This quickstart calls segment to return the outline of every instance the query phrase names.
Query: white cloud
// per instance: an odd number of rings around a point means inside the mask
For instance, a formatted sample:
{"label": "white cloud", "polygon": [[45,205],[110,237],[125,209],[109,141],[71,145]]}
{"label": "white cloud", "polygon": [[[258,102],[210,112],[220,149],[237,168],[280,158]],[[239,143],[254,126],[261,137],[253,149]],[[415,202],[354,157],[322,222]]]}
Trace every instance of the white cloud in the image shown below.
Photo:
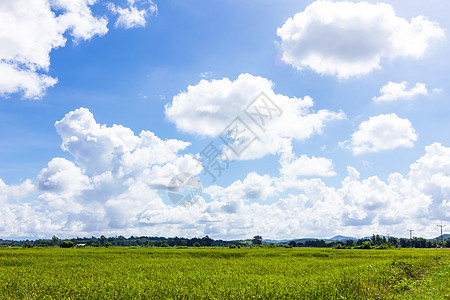
{"label": "white cloud", "polygon": [[413,226],[420,236],[431,237],[436,235],[435,227],[428,224],[450,217],[448,197],[450,193],[449,174],[450,148],[435,143],[425,148],[427,152],[412,165],[406,177],[396,173],[389,174],[387,181],[380,180],[376,175],[362,180],[358,171],[352,167],[347,167],[348,175],[337,188],[329,186],[319,179],[298,180],[290,188],[290,194],[284,197],[277,193],[286,189],[286,185],[279,182],[287,179],[282,177],[262,180],[267,189],[276,189],[271,195],[281,199],[271,204],[267,204],[244,197],[237,187],[246,186],[239,180],[225,188],[213,186],[205,191],[213,197],[214,201],[208,204],[206,212],[213,221],[205,232],[231,237],[248,237],[255,233],[261,233],[266,237],[289,238],[311,236],[323,236],[323,231],[329,236],[337,234],[346,234],[360,237],[368,234],[388,232],[398,236],[403,236],[405,226]]}
{"label": "white cloud", "polygon": [[[245,140],[256,138],[238,157],[228,149],[226,154],[235,159],[253,159],[262,157],[267,154],[275,154],[279,151],[282,144],[289,143],[291,139],[300,140],[305,140],[316,134],[320,134],[328,121],[346,118],[343,112],[334,112],[324,109],[317,112],[312,112],[313,101],[311,97],[297,98],[291,98],[274,92],[272,82],[265,78],[242,73],[235,81],[225,78],[218,80],[201,80],[196,86],[189,86],[186,92],[182,92],[174,97],[171,105],[166,106],[166,117],[174,123],[180,131],[196,134],[207,137],[217,137],[225,130],[236,117],[240,117],[240,125],[248,127],[242,134]],[[252,119],[243,111],[247,109]],[[263,106],[265,100],[268,107]],[[260,116],[255,113],[259,110]]]}
{"label": "white cloud", "polygon": [[16,185],[8,185],[4,183],[2,179],[0,179],[0,204],[4,204],[9,201],[12,200],[19,200],[34,192],[35,191],[35,187],[32,182],[31,180],[26,180],[20,184]]}
{"label": "white cloud", "polygon": [[111,3],[108,4],[108,9],[112,12],[118,15],[117,21],[115,22],[115,26],[118,27],[130,28],[137,27],[144,27],[147,21],[147,17],[157,12],[157,6],[150,0],[127,0],[128,7],[121,7]]}
{"label": "white cloud", "polygon": [[[7,0],[0,2],[0,96],[5,97],[13,93],[22,93],[25,98],[37,99],[43,96],[47,88],[56,84],[57,79],[45,74],[49,71],[51,50],[65,45],[66,41],[64,34],[69,31],[75,42],[89,39],[96,35],[104,35],[107,31],[105,18],[93,17],[89,7],[97,1],[90,0]],[[61,14],[55,15],[54,10],[60,10]]]}
{"label": "white cloud", "polygon": [[341,146],[349,148],[355,155],[370,152],[376,152],[384,150],[391,150],[400,147],[413,147],[415,141],[417,141],[417,135],[411,123],[408,119],[402,119],[394,113],[390,114],[382,114],[368,118],[370,119],[359,124],[359,129],[353,134],[351,140],[341,143]]}
{"label": "white cloud", "polygon": [[97,17],[93,16],[90,7],[98,1],[96,0],[50,0],[51,7],[55,9],[63,10],[64,12],[56,18],[62,30],[62,33],[69,30],[76,42],[82,40],[88,40],[97,35],[101,36],[106,34],[108,32],[107,25],[107,19],[104,17]]}
{"label": "white cloud", "polygon": [[437,23],[430,21],[425,17],[420,15],[408,21],[396,15],[391,5],[384,3],[370,4],[366,2],[360,2],[356,3],[347,1],[338,2],[324,1],[316,1],[311,4],[303,11],[288,19],[282,27],[276,32],[281,39],[282,60],[299,70],[309,68],[320,74],[335,75],[340,78],[345,78],[365,74],[381,68],[380,64],[383,58],[392,59],[399,57],[410,57],[417,58],[422,57],[432,41],[445,38],[444,32]]}
{"label": "white cloud", "polygon": [[336,175],[336,172],[334,170],[332,160],[322,157],[314,157],[316,156],[309,157],[304,154],[297,158],[292,151],[292,146],[288,145],[280,150],[281,154],[280,161],[281,168],[280,169],[280,175],[287,177],[290,180],[296,179],[301,176],[320,176],[327,177]]}
{"label": "white cloud", "polygon": [[[74,234],[108,228],[123,228],[129,226],[137,226],[139,215],[149,210],[160,210],[166,207],[157,191],[165,190],[172,177],[180,173],[188,172],[195,175],[201,173],[201,164],[190,154],[181,155],[178,153],[188,147],[189,143],[177,140],[162,140],[149,131],[142,131],[138,137],[129,128],[119,125],[109,126],[98,124],[88,109],[80,108],[67,114],[63,119],[54,124],[62,139],[62,148],[73,155],[76,163],[60,158],[55,158],[49,162],[48,167],[43,169],[31,185],[33,189],[27,188],[28,194],[22,195],[17,193],[17,188],[0,182],[0,190],[9,196],[0,198],[1,202],[10,201],[18,197],[26,198],[32,196],[32,191],[36,193],[35,209],[44,214],[51,220],[52,226],[56,226],[60,232],[68,231]],[[27,181],[21,187],[31,184]]]}
{"label": "white cloud", "polygon": [[264,201],[273,195],[275,191],[275,187],[273,185],[273,180],[270,176],[266,175],[262,176],[254,172],[249,173],[243,181],[238,180],[233,183],[229,186],[225,188],[218,186],[211,186],[205,189],[205,192],[212,196],[213,198],[218,199],[225,201],[236,199],[243,200],[253,200]]}
{"label": "white cloud", "polygon": [[[168,184],[170,176],[181,172],[200,173],[201,168],[191,154],[179,154],[188,144],[181,141],[160,139],[148,131],[144,131],[138,136],[124,126],[117,125],[109,126],[98,124],[88,109],[79,109],[67,114],[56,126],[63,140],[63,148],[73,154],[76,162],[61,158],[53,158],[34,180],[27,180],[17,185],[7,185],[0,179],[0,229],[5,237],[33,237],[100,235],[132,235],[199,236],[208,234],[215,238],[246,238],[258,233],[269,238],[287,238],[341,234],[363,235],[387,232],[398,235],[403,234],[406,225],[413,226],[418,234],[429,237],[435,235],[435,226],[430,227],[429,223],[449,218],[450,174],[450,148],[435,143],[427,147],[424,155],[411,165],[409,173],[405,176],[394,172],[384,181],[375,176],[363,180],[356,169],[348,167],[348,175],[338,187],[327,186],[321,179],[301,179],[288,177],[300,175],[295,172],[280,172],[280,178],[251,172],[242,180],[238,180],[226,187],[214,185],[203,190],[212,198],[208,203],[201,198],[191,206],[173,206],[164,202],[157,190]],[[295,163],[299,160],[286,147],[283,153]],[[328,164],[322,171],[334,172]],[[285,161],[279,160],[282,168]]]}
{"label": "white cloud", "polygon": [[47,88],[54,86],[58,80],[50,76],[44,75],[32,70],[22,69],[20,67],[5,63],[0,62],[0,73],[2,78],[0,80],[0,97],[7,97],[11,94],[16,93],[23,93],[24,98],[32,98],[36,99],[43,96]]}
{"label": "white cloud", "polygon": [[403,81],[399,83],[389,81],[389,82],[380,89],[380,96],[371,98],[374,102],[390,102],[398,100],[406,99],[410,99],[418,95],[424,95],[424,96],[428,95],[428,91],[424,83],[416,83],[414,87],[407,89],[407,82]]}

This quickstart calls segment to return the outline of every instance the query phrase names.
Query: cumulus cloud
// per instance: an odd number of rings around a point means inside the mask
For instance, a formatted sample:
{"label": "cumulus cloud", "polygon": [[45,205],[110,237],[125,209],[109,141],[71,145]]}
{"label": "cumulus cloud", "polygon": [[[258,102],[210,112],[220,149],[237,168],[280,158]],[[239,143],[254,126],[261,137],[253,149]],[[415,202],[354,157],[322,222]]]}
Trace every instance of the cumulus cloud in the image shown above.
{"label": "cumulus cloud", "polygon": [[63,232],[67,231],[77,233],[109,228],[122,228],[137,225],[139,215],[148,210],[162,210],[166,207],[159,193],[162,189],[165,192],[171,178],[180,173],[190,173],[194,175],[201,173],[201,164],[191,155],[178,153],[189,146],[189,143],[173,139],[163,140],[150,131],[143,131],[137,136],[130,129],[120,125],[109,126],[98,124],[89,110],[85,108],[80,108],[65,115],[55,126],[62,139],[62,149],[72,154],[76,162],[61,158],[53,158],[33,181],[27,181],[19,186],[9,186],[0,180],[1,201],[9,203],[16,198],[25,199],[33,197],[34,210],[43,214],[50,220],[50,225]]}
{"label": "cumulus cloud", "polygon": [[216,200],[208,204],[207,211],[215,222],[206,227],[207,231],[224,236],[246,236],[250,232],[262,232],[265,236],[290,238],[302,236],[319,236],[325,227],[329,236],[337,234],[366,235],[371,232],[390,232],[402,236],[405,226],[413,226],[421,235],[430,237],[435,235],[435,228],[428,223],[450,218],[448,197],[449,193],[448,163],[450,156],[450,148],[435,143],[425,148],[427,153],[410,166],[410,171],[406,176],[396,173],[391,173],[386,181],[374,176],[362,180],[358,171],[352,167],[347,167],[348,176],[342,181],[339,187],[327,186],[321,179],[302,179],[295,182],[287,196],[280,196],[279,192],[285,189],[286,185],[278,184],[286,179],[281,177],[263,180],[267,190],[272,190],[272,194],[281,199],[268,205],[259,199],[251,201],[236,190],[236,187],[241,187],[243,182],[238,181],[225,188],[215,187],[205,190]]}
{"label": "cumulus cloud", "polygon": [[131,28],[136,27],[144,27],[146,24],[148,16],[157,13],[157,6],[150,0],[127,0],[128,7],[121,7],[111,3],[108,4],[108,9],[115,14],[118,15],[115,25],[117,27]]}
{"label": "cumulus cloud", "polygon": [[[75,161],[55,157],[35,178],[16,185],[8,185],[0,179],[0,229],[5,237],[70,236],[97,235],[102,234],[192,236],[210,235],[215,238],[246,238],[260,232],[266,237],[291,238],[305,236],[318,236],[338,234],[364,234],[389,231],[393,234],[402,234],[406,225],[412,226],[424,236],[433,236],[435,228],[427,227],[430,222],[449,218],[450,173],[450,149],[436,142],[425,148],[425,154],[410,166],[409,174],[404,175],[393,173],[384,181],[375,176],[362,180],[357,170],[352,167],[347,168],[348,175],[338,187],[329,186],[317,178],[306,179],[286,165],[290,162],[295,165],[304,160],[318,162],[310,158],[297,158],[286,144],[280,159],[281,172],[278,178],[251,172],[242,180],[238,180],[225,187],[216,185],[205,188],[203,193],[211,199],[207,202],[201,197],[189,206],[175,206],[164,200],[159,192],[169,183],[170,176],[185,172],[197,175],[202,170],[193,155],[179,153],[190,144],[182,141],[172,140],[162,140],[149,131],[144,131],[137,135],[127,128],[119,125],[108,126],[97,123],[89,110],[82,108],[69,113],[55,124],[63,140],[63,148],[74,156]],[[325,164],[318,173],[333,173],[330,165]]]}
{"label": "cumulus cloud", "polygon": [[[262,157],[267,154],[276,154],[283,144],[290,143],[291,139],[300,140],[305,140],[316,134],[320,134],[327,123],[333,120],[345,119],[344,112],[334,112],[324,109],[316,112],[312,111],[313,101],[311,97],[297,98],[291,98],[274,92],[272,82],[265,78],[248,74],[242,74],[234,81],[227,78],[216,80],[201,80],[197,85],[188,87],[187,91],[180,93],[174,97],[171,105],[166,105],[166,117],[174,123],[180,131],[208,137],[222,136],[236,147],[244,140],[250,141],[244,151],[231,151],[232,146],[227,148],[227,155],[237,159],[253,159]],[[232,133],[233,128],[239,130],[239,137]]]}
{"label": "cumulus cloud", "polygon": [[394,10],[390,4],[383,3],[371,4],[364,2],[357,3],[346,1],[339,2],[323,1],[316,1],[311,4],[303,11],[288,19],[282,27],[277,29],[277,33],[281,40],[280,46],[282,53],[282,60],[299,70],[309,68],[320,74],[335,75],[340,78],[362,75],[381,68],[381,60],[386,59],[393,59],[397,57],[408,57],[417,58],[422,57],[432,41],[445,38],[444,32],[436,22],[432,22],[422,15],[413,18],[409,21],[396,15]]}
{"label": "cumulus cloud", "polygon": [[394,113],[390,114],[382,114],[368,118],[370,119],[359,124],[359,129],[353,133],[350,141],[339,143],[344,147],[350,149],[355,155],[370,152],[376,152],[384,150],[391,150],[400,147],[413,147],[415,141],[417,141],[417,135],[411,123],[408,119],[402,119]]}
{"label": "cumulus cloud", "polygon": [[416,83],[414,87],[407,89],[407,82],[403,81],[399,83],[389,81],[389,82],[380,89],[380,96],[371,98],[375,102],[389,102],[406,99],[410,99],[418,95],[424,95],[424,96],[428,95],[428,91],[424,83]]}
{"label": "cumulus cloud", "polygon": [[[107,22],[105,18],[93,16],[90,8],[96,1],[90,0],[7,0],[0,3],[0,52],[0,96],[5,97],[13,93],[23,93],[24,98],[39,98],[43,96],[47,88],[56,84],[57,79],[46,74],[49,70],[51,50],[65,45],[66,41],[64,34],[69,31],[75,42],[89,39],[96,35],[104,35],[108,31],[106,26]],[[62,13],[56,15],[56,10]]]}
{"label": "cumulus cloud", "polygon": [[[98,1],[94,0],[4,0],[0,4],[0,97],[7,97],[12,94],[19,93],[25,98],[36,99],[43,97],[47,89],[55,85],[58,81],[56,77],[48,75],[50,64],[50,54],[52,50],[66,45],[67,37],[71,37],[75,45],[84,40],[88,40],[96,36],[104,36],[108,31],[107,25],[108,21],[105,16],[95,16],[90,8]],[[151,1],[139,1],[127,0],[128,6],[124,8],[111,4],[107,7],[118,16],[116,26],[128,28],[146,25],[146,18],[157,11],[156,5]]]}
{"label": "cumulus cloud", "polygon": [[284,176],[290,179],[296,179],[301,176],[318,176],[327,177],[336,175],[333,165],[332,160],[322,157],[314,157],[316,156],[309,157],[304,154],[297,158],[292,151],[292,145],[288,145],[280,150],[281,155],[280,156],[280,175]]}
{"label": "cumulus cloud", "polygon": [[69,31],[75,40],[75,42],[82,40],[88,40],[97,35],[101,36],[106,34],[108,32],[107,25],[107,19],[104,17],[99,17],[93,16],[90,6],[94,5],[98,0],[50,0],[51,7],[55,10],[61,10],[64,12],[57,17],[57,21],[61,29],[60,29],[59,33]]}

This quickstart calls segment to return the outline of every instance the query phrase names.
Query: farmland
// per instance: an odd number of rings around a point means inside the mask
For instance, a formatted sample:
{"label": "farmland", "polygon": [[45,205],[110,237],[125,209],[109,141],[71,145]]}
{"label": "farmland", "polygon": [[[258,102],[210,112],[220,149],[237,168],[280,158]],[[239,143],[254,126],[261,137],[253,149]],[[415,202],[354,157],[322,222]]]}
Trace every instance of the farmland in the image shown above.
{"label": "farmland", "polygon": [[0,298],[35,298],[54,299],[58,298],[87,299],[111,298],[126,299],[132,298],[143,299],[217,299],[278,298],[323,299],[449,299],[448,279],[450,274],[450,251],[441,249],[411,249],[377,250],[291,248],[178,248],[112,247],[106,248],[64,249],[56,248],[0,248]]}

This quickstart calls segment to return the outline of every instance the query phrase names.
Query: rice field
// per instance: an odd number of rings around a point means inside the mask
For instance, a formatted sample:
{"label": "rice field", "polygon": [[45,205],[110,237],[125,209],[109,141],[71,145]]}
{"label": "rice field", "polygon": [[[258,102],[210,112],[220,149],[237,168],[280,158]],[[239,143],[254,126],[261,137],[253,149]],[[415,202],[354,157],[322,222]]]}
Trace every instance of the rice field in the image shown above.
{"label": "rice field", "polygon": [[56,248],[0,248],[0,299],[32,298],[45,299],[194,299],[423,299],[449,299],[450,251],[443,249],[352,250],[304,248],[144,248],[111,247],[107,248],[64,249]]}

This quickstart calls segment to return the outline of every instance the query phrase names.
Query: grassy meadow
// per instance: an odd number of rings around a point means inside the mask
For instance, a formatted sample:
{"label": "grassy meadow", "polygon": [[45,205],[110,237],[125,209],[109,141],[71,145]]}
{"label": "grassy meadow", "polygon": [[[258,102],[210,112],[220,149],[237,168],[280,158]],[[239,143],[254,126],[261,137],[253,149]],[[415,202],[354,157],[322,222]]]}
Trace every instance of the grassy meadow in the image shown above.
{"label": "grassy meadow", "polygon": [[186,248],[138,248],[113,247],[107,248],[64,249],[56,248],[0,248],[0,299],[34,298],[45,299],[203,299],[412,299],[449,299],[450,251],[441,249],[352,250],[305,248]]}

